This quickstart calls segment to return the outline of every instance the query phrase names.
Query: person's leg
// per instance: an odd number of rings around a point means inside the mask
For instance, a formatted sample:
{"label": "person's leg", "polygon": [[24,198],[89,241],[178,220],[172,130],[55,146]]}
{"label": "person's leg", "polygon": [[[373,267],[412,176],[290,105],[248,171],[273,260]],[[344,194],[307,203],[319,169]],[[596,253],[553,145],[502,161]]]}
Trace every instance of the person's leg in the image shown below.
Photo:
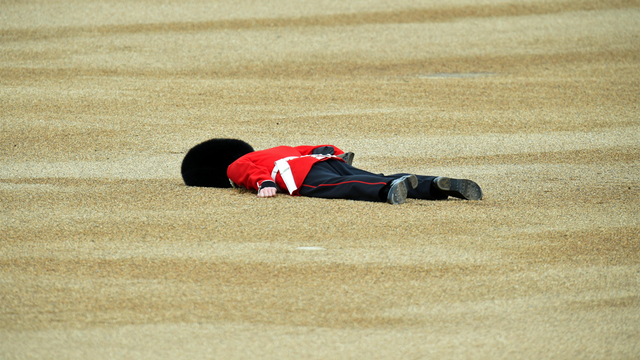
{"label": "person's leg", "polygon": [[478,200],[482,198],[482,192],[477,184],[471,180],[454,179],[443,177],[417,175],[417,186],[413,186],[412,179],[408,179],[409,174],[404,173],[391,175],[375,174],[349,165],[339,161],[328,160],[314,165],[300,189],[300,195],[313,197],[346,199],[372,201],[389,201],[389,191],[394,181],[404,177],[407,192],[406,197],[411,198],[429,200],[443,200],[451,196],[471,200]]}
{"label": "person's leg", "polygon": [[386,201],[386,194],[381,194],[381,190],[386,187],[388,188],[388,184],[395,179],[367,172],[353,167],[341,161],[328,160],[315,164],[308,174],[299,190],[300,195],[304,196],[313,197],[357,200],[372,201]]}
{"label": "person's leg", "polygon": [[387,177],[381,174],[374,174],[354,167],[340,161],[328,160],[314,165],[308,174],[299,190],[299,195],[313,197],[356,200],[380,202],[385,201],[391,204],[401,204],[405,202],[408,190],[416,187],[418,182],[416,176],[408,174],[396,177]]}

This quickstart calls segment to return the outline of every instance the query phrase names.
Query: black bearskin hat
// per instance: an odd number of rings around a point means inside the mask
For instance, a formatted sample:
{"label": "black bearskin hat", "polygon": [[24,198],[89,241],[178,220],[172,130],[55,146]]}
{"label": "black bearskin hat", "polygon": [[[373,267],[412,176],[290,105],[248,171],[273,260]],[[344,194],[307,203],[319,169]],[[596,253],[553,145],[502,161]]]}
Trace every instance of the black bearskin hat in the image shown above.
{"label": "black bearskin hat", "polygon": [[241,140],[233,139],[211,139],[195,146],[188,151],[181,165],[181,173],[186,185],[191,186],[209,187],[226,188],[231,187],[227,174],[227,169],[230,164],[242,156],[255,150],[249,144]]}

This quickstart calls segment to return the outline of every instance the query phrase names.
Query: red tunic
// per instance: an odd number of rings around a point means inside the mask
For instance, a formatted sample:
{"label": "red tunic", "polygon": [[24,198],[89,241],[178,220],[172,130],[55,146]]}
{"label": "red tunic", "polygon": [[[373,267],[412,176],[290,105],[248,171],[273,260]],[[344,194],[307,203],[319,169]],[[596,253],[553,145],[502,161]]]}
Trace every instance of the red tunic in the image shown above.
{"label": "red tunic", "polygon": [[[298,191],[311,168],[316,162],[334,159],[343,160],[335,156],[345,153],[334,145],[320,145],[318,146],[299,146],[295,147],[283,146],[249,153],[241,157],[230,165],[227,170],[227,176],[235,184],[249,189],[258,190],[263,181],[270,180],[275,181],[280,189],[287,190],[292,195],[298,195]],[[333,147],[334,155],[312,155],[313,150],[325,146]]]}

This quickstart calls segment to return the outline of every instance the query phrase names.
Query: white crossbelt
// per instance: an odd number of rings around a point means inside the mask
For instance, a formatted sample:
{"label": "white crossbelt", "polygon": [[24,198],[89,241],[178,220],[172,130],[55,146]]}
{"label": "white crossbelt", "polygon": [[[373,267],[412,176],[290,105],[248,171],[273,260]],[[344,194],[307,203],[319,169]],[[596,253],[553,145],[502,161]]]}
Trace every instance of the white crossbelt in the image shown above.
{"label": "white crossbelt", "polygon": [[332,155],[313,154],[313,155],[294,156],[288,157],[275,161],[275,165],[272,172],[271,176],[275,183],[276,180],[276,176],[279,172],[290,194],[293,194],[294,191],[298,189],[296,184],[290,167],[288,161],[298,158],[307,157],[314,157],[318,159],[330,158],[331,157],[336,157]]}

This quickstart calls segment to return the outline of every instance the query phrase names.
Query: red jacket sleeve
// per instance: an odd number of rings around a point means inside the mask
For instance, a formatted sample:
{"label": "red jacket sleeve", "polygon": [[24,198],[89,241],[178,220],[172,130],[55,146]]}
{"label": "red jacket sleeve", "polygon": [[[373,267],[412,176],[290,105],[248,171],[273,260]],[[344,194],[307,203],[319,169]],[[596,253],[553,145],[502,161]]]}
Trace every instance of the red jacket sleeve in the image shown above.
{"label": "red jacket sleeve", "polygon": [[249,157],[245,157],[233,162],[229,167],[227,171],[227,175],[231,181],[238,185],[242,186],[248,189],[258,190],[263,181],[267,180],[274,181],[271,177],[271,170],[254,163]]}

